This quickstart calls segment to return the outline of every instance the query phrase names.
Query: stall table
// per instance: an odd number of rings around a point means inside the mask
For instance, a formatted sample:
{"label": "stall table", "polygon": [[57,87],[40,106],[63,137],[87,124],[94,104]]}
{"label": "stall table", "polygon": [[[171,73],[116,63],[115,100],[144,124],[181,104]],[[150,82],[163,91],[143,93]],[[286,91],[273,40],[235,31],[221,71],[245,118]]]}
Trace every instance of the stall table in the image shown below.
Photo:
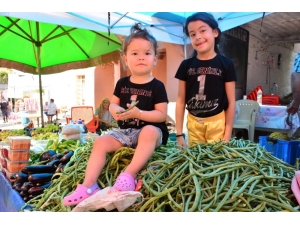
{"label": "stall table", "polygon": [[[265,105],[261,105],[260,108],[259,112],[257,112],[255,124],[255,130],[258,130],[274,132],[276,131],[288,134],[289,136],[293,136],[292,135],[300,125],[300,118],[299,114],[296,114],[292,116],[291,117],[292,126],[290,126],[286,123],[286,119],[288,115],[287,111],[286,113],[287,106]],[[236,110],[236,117],[237,115],[238,111],[238,107]]]}
{"label": "stall table", "polygon": [[22,113],[18,115],[20,116],[18,117],[24,118],[28,118],[30,120],[34,120],[39,128],[39,120],[41,116],[39,113]]}
{"label": "stall table", "polygon": [[291,117],[292,126],[290,126],[286,123],[286,119],[288,115],[287,111],[286,113],[287,106],[264,105],[263,105],[260,106],[260,111],[258,112],[256,116],[255,129],[257,130],[278,131],[283,133],[287,133],[289,136],[293,136],[292,135],[300,125],[299,122],[299,116],[300,115],[296,114],[292,116]]}

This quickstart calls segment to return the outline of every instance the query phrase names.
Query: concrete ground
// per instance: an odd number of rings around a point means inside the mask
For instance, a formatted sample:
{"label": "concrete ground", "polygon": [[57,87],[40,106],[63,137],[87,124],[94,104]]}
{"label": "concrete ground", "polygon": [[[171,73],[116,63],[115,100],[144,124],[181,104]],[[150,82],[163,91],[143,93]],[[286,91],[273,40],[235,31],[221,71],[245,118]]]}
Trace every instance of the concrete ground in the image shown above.
{"label": "concrete ground", "polygon": [[[21,119],[20,119],[13,121],[9,121],[8,123],[4,123],[3,120],[2,116],[0,116],[0,129],[3,130],[21,129],[22,129],[26,126],[21,123]],[[64,125],[66,124],[66,121],[63,114],[58,114],[58,120],[56,120],[56,123]],[[34,124],[35,129],[36,128],[38,127],[37,122],[34,123]],[[41,119],[39,119],[39,127],[41,127]],[[47,120],[46,116],[45,118],[44,116],[44,122],[48,121]]]}

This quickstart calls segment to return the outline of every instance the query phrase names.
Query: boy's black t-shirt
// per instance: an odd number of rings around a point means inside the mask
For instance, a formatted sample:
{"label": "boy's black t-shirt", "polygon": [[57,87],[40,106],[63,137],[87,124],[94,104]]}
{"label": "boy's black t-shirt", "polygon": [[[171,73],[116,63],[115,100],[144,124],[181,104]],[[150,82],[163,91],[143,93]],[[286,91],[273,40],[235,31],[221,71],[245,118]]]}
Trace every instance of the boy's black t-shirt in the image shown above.
{"label": "boy's black t-shirt", "polygon": [[184,60],[179,67],[175,76],[176,79],[186,81],[186,108],[192,115],[203,118],[213,116],[228,108],[228,101],[225,88],[225,82],[237,81],[236,71],[232,60],[224,56],[217,54],[213,59],[207,60],[200,60],[196,57],[189,58]]}
{"label": "boy's black t-shirt", "polygon": [[[149,111],[154,110],[154,105],[159,103],[168,102],[167,93],[163,83],[155,78],[151,81],[147,83],[143,84],[135,84],[130,81],[130,75],[119,79],[117,83],[113,94],[120,99],[120,106],[125,109],[129,108],[125,105],[128,103],[131,104],[139,100],[137,107],[141,110]],[[156,123],[140,120],[138,124],[138,119],[132,119],[127,121],[118,121],[118,124],[121,129],[134,128],[139,129],[147,125],[152,125],[157,127],[161,129],[163,136],[162,140],[162,144],[166,144],[168,139],[169,133],[165,122]]]}

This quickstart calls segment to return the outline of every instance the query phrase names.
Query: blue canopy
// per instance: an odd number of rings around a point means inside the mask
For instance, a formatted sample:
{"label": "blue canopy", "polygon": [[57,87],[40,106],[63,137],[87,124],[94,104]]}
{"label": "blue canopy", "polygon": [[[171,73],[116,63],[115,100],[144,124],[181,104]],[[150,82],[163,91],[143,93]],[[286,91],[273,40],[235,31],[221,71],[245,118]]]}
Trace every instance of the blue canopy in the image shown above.
{"label": "blue canopy", "polygon": [[[129,34],[129,28],[136,22],[141,22],[155,37],[159,41],[177,44],[185,45],[188,40],[183,32],[183,28],[186,18],[194,12],[0,12],[0,14],[17,18],[22,18],[36,21],[56,24],[87,29],[92,30],[112,33],[125,36]],[[220,29],[223,31],[233,28],[270,14],[271,12],[264,13],[262,12],[211,12],[213,16],[217,19]]]}

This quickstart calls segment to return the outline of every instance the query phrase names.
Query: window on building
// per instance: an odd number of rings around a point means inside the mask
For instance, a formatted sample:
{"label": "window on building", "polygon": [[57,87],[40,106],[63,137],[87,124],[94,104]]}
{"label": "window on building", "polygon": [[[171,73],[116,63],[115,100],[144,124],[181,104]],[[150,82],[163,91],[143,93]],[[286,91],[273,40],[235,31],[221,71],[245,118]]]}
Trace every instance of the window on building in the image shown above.
{"label": "window on building", "polygon": [[85,75],[78,75],[76,81],[76,104],[79,105],[85,105]]}

